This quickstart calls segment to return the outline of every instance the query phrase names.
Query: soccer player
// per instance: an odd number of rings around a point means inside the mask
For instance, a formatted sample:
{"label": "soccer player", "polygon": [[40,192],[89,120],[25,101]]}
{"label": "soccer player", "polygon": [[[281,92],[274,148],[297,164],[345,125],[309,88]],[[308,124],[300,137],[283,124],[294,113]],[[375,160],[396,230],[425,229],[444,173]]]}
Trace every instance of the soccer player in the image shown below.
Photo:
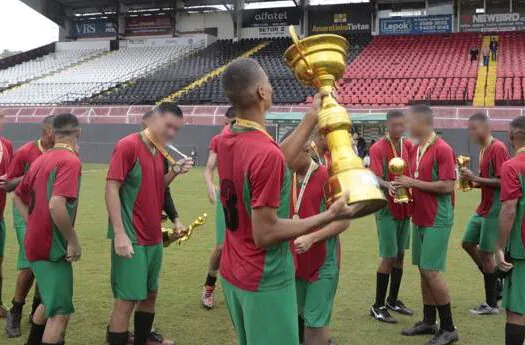
{"label": "soccer player", "polygon": [[[433,338],[426,345],[445,345],[457,341],[459,337],[453,322],[449,293],[445,279],[440,272],[445,271],[449,237],[453,223],[453,204],[452,199],[455,186],[455,158],[452,148],[433,131],[433,112],[427,105],[415,105],[410,108],[408,115],[408,129],[415,143],[411,153],[409,165],[411,177],[404,175],[396,177],[394,186],[411,188],[413,200],[412,220],[413,224],[412,232],[412,263],[419,267],[423,302],[423,320],[415,324],[412,328],[404,329],[401,334],[408,336],[427,334],[434,334]],[[440,318],[440,325],[439,330],[436,324],[436,308]]]}
{"label": "soccer player", "polygon": [[[299,237],[293,242],[295,252],[296,270],[296,287],[298,311],[303,320],[304,336],[302,344],[307,345],[320,345],[333,344],[329,338],[329,332],[328,328],[331,318],[334,299],[338,284],[340,261],[340,243],[337,235],[347,229],[350,223],[347,219],[331,223],[323,228]],[[293,170],[292,189],[292,202],[291,207],[294,218],[306,218],[318,214],[326,209],[326,202],[327,198],[324,187],[328,180],[329,176],[327,167],[318,164],[313,160],[311,142],[307,142],[303,150],[294,161],[287,165]]]}
{"label": "soccer player", "polygon": [[81,174],[81,162],[76,152],[76,145],[81,132],[78,119],[72,114],[67,113],[56,116],[53,122],[53,130],[55,137],[55,145],[35,160],[15,191],[14,203],[27,225],[24,243],[26,255],[40,290],[42,302],[33,315],[31,330],[26,345],[61,345],[65,343],[64,337],[69,317],[74,312],[73,297],[73,277],[72,262],[78,261],[81,256],[81,247],[74,226],[77,209]]}
{"label": "soccer player", "polygon": [[525,185],[524,181],[525,173],[525,116],[520,116],[511,121],[509,134],[512,145],[516,151],[516,156],[503,163],[501,170],[501,199],[502,203],[499,218],[499,237],[496,252],[496,260],[500,270],[506,274],[504,283],[502,307],[506,309],[507,314],[505,330],[505,345],[522,345],[525,340],[525,244],[523,221],[525,214]]}
{"label": "soccer player", "polygon": [[[3,216],[6,202],[6,192],[4,188],[6,180],[5,178],[11,161],[13,156],[13,148],[11,142],[6,138],[0,135],[0,186],[3,186],[0,189],[0,318],[6,317],[7,311],[2,302],[2,289],[3,275],[2,270],[6,236],[6,230]],[[4,114],[0,112],[0,133],[3,131],[5,122]]]}
{"label": "soccer player", "polygon": [[[12,207],[14,227],[19,247],[17,266],[18,272],[18,278],[16,282],[15,294],[12,301],[12,306],[6,317],[6,324],[5,328],[6,334],[9,338],[22,336],[20,326],[25,301],[33,283],[34,277],[25,253],[24,246],[24,240],[26,229],[26,224],[16,207]],[[41,138],[28,142],[19,148],[15,153],[7,174],[6,191],[10,192],[14,190],[20,182],[34,160],[54,145],[53,124],[54,115],[50,115],[44,119],[41,126]],[[35,285],[35,292],[32,305],[31,314],[32,315],[41,302],[37,287]]]}
{"label": "soccer player", "polygon": [[[371,170],[377,175],[380,186],[385,190],[389,204],[375,214],[379,245],[379,254],[381,259],[376,274],[376,299],[374,305],[370,308],[370,313],[376,320],[388,323],[397,323],[396,319],[391,316],[388,309],[406,315],[412,315],[413,311],[404,305],[398,297],[403,273],[404,251],[409,247],[410,225],[409,203],[394,203],[393,197],[395,189],[392,183],[394,176],[388,171],[388,163],[395,157],[401,157],[407,164],[405,175],[409,174],[408,164],[410,161],[411,143],[403,137],[405,130],[405,123],[404,112],[397,110],[392,110],[387,113],[386,127],[388,132],[385,137],[376,142],[370,149]],[[390,284],[389,295],[385,302],[389,280]]]}
{"label": "soccer player", "polygon": [[223,207],[220,201],[220,196],[218,188],[214,184],[213,179],[217,161],[217,142],[220,135],[228,130],[229,126],[235,118],[235,112],[233,107],[229,107],[225,114],[226,119],[225,126],[222,131],[211,139],[209,146],[209,156],[204,171],[204,179],[207,187],[208,197],[211,203],[216,205],[216,245],[210,257],[208,269],[208,273],[206,278],[202,295],[202,305],[206,308],[211,310],[214,306],[214,298],[213,294],[216,284],[217,276],[220,265],[220,261],[225,233],[225,224]]}
{"label": "soccer player", "polygon": [[499,313],[498,302],[498,279],[495,272],[496,268],[494,253],[498,236],[498,217],[501,205],[500,200],[500,178],[501,168],[504,162],[510,158],[505,144],[491,135],[488,116],[483,113],[475,113],[469,118],[468,125],[470,135],[473,141],[481,145],[479,157],[479,175],[475,175],[471,170],[465,168],[460,171],[461,177],[470,182],[476,187],[481,187],[481,201],[467,226],[463,239],[463,247],[483,274],[485,291],[485,302],[470,311],[474,315],[493,315]]}
{"label": "soccer player", "polygon": [[220,272],[227,306],[236,332],[239,345],[283,345],[298,344],[297,306],[293,263],[289,241],[340,218],[350,218],[355,209],[346,205],[348,194],[335,201],[328,210],[306,219],[289,220],[290,176],[286,166],[285,157],[290,161],[302,148],[315,126],[322,96],[318,94],[314,102],[314,106],[305,116],[292,135],[279,147],[264,128],[265,115],[272,103],[272,89],[267,76],[255,59],[239,58],[230,63],[223,74],[222,84],[226,95],[235,109],[237,118],[231,129],[219,138],[217,148],[217,159],[220,182],[221,201],[224,206],[226,227],[227,231],[221,258]]}
{"label": "soccer player", "polygon": [[[145,345],[150,335],[155,313],[155,306],[159,277],[163,256],[161,225],[161,215],[164,204],[165,187],[175,176],[185,173],[191,168],[193,161],[184,159],[172,166],[168,174],[164,174],[162,152],[166,143],[172,140],[183,125],[183,114],[179,107],[171,103],[162,103],[155,108],[147,129],[139,133],[134,133],[123,138],[116,144],[109,164],[106,187],[106,201],[109,217],[108,236],[111,240],[111,284],[115,300],[108,330],[108,341],[110,345],[123,345],[128,343],[129,333],[129,321],[134,309],[134,345]],[[162,338],[162,344],[173,343]]]}

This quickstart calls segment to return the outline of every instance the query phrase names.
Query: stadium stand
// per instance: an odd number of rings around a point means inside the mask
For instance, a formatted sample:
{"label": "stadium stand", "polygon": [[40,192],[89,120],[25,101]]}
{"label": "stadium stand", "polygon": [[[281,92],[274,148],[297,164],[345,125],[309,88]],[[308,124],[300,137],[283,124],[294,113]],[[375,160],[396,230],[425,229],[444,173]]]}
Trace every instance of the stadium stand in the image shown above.
{"label": "stadium stand", "polygon": [[525,66],[525,32],[509,32],[505,33],[499,33],[499,50],[497,58],[496,105],[522,105],[525,101],[525,69],[522,67]]}
{"label": "stadium stand", "polygon": [[58,52],[54,52],[35,59],[20,63],[9,68],[0,71],[0,89],[28,81],[63,69],[101,54],[104,50],[94,49],[80,49],[76,50],[67,50]]}
{"label": "stadium stand", "polygon": [[57,104],[77,101],[109,89],[119,84],[141,76],[191,53],[204,45],[201,40],[192,45],[179,45],[133,48],[123,48],[117,51],[110,52],[45,77],[30,82],[4,92],[0,94],[0,103],[5,104]]}
{"label": "stadium stand", "polygon": [[0,70],[6,69],[15,65],[38,58],[55,51],[55,42],[42,46],[23,52],[13,55],[0,59]]}
{"label": "stadium stand", "polygon": [[245,51],[256,46],[261,41],[255,40],[243,40],[239,42],[235,42],[231,40],[219,40],[195,54],[192,54],[179,61],[172,62],[151,74],[137,79],[131,83],[120,85],[116,88],[84,101],[81,103],[100,104],[152,104],[175,91],[180,89],[213,70],[226,64],[236,57],[240,55]]}
{"label": "stadium stand", "polygon": [[455,34],[449,35],[375,37],[372,41],[354,61],[348,67],[344,76],[344,82],[339,89],[339,99],[343,104],[371,106],[386,105],[401,105],[423,101],[434,104],[465,104],[473,99],[478,63],[470,63],[469,50],[472,46],[480,47],[481,38],[480,34]]}

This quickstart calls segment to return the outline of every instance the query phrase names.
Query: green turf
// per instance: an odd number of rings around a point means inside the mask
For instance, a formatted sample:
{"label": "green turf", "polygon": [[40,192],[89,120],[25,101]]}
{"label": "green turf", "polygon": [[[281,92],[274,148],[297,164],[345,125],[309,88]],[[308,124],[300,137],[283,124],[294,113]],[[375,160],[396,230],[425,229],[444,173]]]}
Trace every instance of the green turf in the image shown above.
{"label": "green turf", "polygon": [[[178,345],[235,345],[235,338],[223,298],[219,288],[216,308],[209,312],[200,307],[200,295],[207,268],[209,254],[214,246],[214,208],[208,203],[201,170],[195,169],[191,173],[176,180],[173,184],[173,193],[181,218],[187,223],[206,211],[209,215],[207,225],[197,231],[194,237],[183,245],[167,248],[163,270],[155,323],[162,333],[176,340]],[[416,310],[415,317],[399,317],[399,325],[378,324],[369,317],[368,309],[375,296],[375,272],[377,261],[377,236],[373,217],[354,222],[342,237],[342,270],[332,323],[332,334],[337,343],[342,345],[411,344],[423,344],[427,338],[404,338],[399,333],[400,329],[409,325],[421,318],[421,304],[418,273],[409,263],[409,252],[401,292],[401,296],[405,303]],[[109,276],[109,254],[110,245],[106,237],[107,217],[104,200],[104,187],[105,165],[86,165],[84,169],[76,229],[79,234],[83,250],[83,259],[75,265],[75,300],[76,310],[67,332],[67,343],[73,345],[103,344],[106,326],[112,304]],[[468,309],[481,302],[484,298],[481,275],[461,248],[460,242],[464,227],[479,197],[478,192],[458,193],[456,201],[456,222],[450,244],[447,277],[450,287],[454,317],[461,336],[461,343],[467,345],[494,345],[503,343],[504,316],[488,317],[469,316]],[[12,297],[16,276],[15,267],[18,248],[12,226],[11,209],[9,201],[6,213],[8,236],[4,269],[4,300],[7,305]],[[27,337],[27,324],[24,317],[23,337],[18,340],[10,340],[0,335],[0,344],[22,345]],[[267,331],[278,332],[278,328]]]}

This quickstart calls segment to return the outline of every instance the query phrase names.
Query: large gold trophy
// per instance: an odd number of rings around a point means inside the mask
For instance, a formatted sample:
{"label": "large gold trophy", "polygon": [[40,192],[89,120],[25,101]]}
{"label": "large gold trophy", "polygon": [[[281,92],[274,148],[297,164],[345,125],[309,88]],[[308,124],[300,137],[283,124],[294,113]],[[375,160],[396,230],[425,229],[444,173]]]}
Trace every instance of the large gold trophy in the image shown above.
{"label": "large gold trophy", "polygon": [[320,130],[326,137],[328,147],[331,155],[330,176],[327,188],[329,196],[329,203],[341,196],[347,189],[350,193],[348,204],[359,205],[353,218],[358,218],[375,212],[382,208],[386,205],[386,200],[378,184],[376,177],[370,170],[366,169],[362,161],[352,149],[352,140],[349,134],[351,123],[349,116],[345,108],[338,104],[332,95],[336,81],[342,77],[346,67],[349,44],[347,40],[341,36],[332,34],[322,34],[312,36],[299,40],[293,26],[289,26],[290,34],[294,44],[287,49],[284,55],[286,64],[294,71],[296,76],[301,83],[308,86],[313,86],[320,90],[325,90],[329,95],[324,98],[318,120]]}
{"label": "large gold trophy", "polygon": [[176,243],[180,245],[184,242],[190,239],[196,228],[206,223],[207,218],[207,214],[205,213],[198,217],[183,231],[179,232],[174,229],[170,228],[162,228],[163,244],[164,247],[167,247],[174,243]]}
{"label": "large gold trophy", "polygon": [[[389,161],[388,166],[389,171],[395,176],[400,176],[404,174],[406,169],[406,162],[402,158],[398,157],[394,157]],[[411,198],[408,189],[404,187],[399,187],[395,189],[395,194],[393,199],[394,203],[409,203]]]}
{"label": "large gold trophy", "polygon": [[[458,155],[456,158],[457,163],[459,172],[460,172],[464,169],[468,169],[470,166],[471,160],[469,156],[462,155]],[[457,189],[462,191],[465,192],[471,191],[472,187],[470,181],[464,179],[460,177],[458,180]]]}

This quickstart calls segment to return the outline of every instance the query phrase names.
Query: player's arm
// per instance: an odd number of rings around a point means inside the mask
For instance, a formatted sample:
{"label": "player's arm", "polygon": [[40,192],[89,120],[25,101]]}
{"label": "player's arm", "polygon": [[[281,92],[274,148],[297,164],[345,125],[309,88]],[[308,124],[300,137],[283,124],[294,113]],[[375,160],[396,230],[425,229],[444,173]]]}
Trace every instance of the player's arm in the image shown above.
{"label": "player's arm", "polygon": [[338,220],[330,223],[321,229],[317,231],[301,236],[294,240],[294,244],[296,251],[300,254],[308,251],[313,244],[326,240],[332,237],[336,236],[344,231],[348,228],[350,224],[350,220]]}
{"label": "player's arm", "polygon": [[292,163],[300,152],[302,151],[306,142],[315,128],[318,118],[318,114],[321,108],[322,99],[328,94],[323,91],[321,91],[314,96],[314,98],[311,109],[307,112],[300,123],[293,131],[280,145],[282,151],[288,164]]}
{"label": "player's arm", "polygon": [[416,188],[423,191],[428,193],[439,194],[449,194],[453,192],[455,187],[455,181],[453,180],[436,181],[432,182],[423,181],[414,179],[413,183],[411,184],[409,188]]}
{"label": "player's arm", "polygon": [[58,165],[55,179],[53,184],[51,197],[49,203],[49,210],[53,222],[67,242],[67,251],[66,260],[71,262],[79,260],[81,255],[81,250],[79,241],[76,233],[73,227],[73,222],[69,213],[67,204],[78,199],[81,169],[81,164],[79,160],[66,160]]}
{"label": "player's arm", "polygon": [[194,162],[192,158],[186,158],[179,160],[176,164],[180,167],[180,171],[176,172],[172,166],[165,175],[164,179],[166,186],[167,186],[179,175],[187,173],[193,166]]}
{"label": "player's arm", "polygon": [[20,177],[9,179],[5,184],[4,188],[6,192],[13,192],[21,181],[23,177],[24,176],[20,176]]}
{"label": "player's arm", "polygon": [[26,223],[27,223],[28,215],[28,207],[22,200],[18,195],[14,194],[13,197],[13,202],[14,206],[18,211],[19,213]]}
{"label": "player's arm", "polygon": [[204,169],[204,178],[207,188],[208,198],[213,205],[216,201],[215,186],[213,180],[214,176],[214,170],[216,166],[217,158],[217,154],[212,150],[210,149],[208,159],[206,165]]}
{"label": "player's arm", "polygon": [[377,145],[373,145],[370,149],[369,153],[370,159],[370,168],[372,172],[376,175],[378,182],[379,186],[390,193],[394,193],[395,192],[391,182],[385,181],[382,177],[385,175],[383,171],[383,159],[379,148]]}
{"label": "player's arm", "polygon": [[516,169],[504,163],[501,170],[501,192],[500,196],[502,203],[499,216],[499,234],[495,256],[499,268],[504,271],[508,271],[512,268],[512,264],[506,261],[504,250],[505,245],[512,230],[516,215],[516,210],[518,201],[522,196],[522,188],[520,180],[520,175]]}
{"label": "player's arm", "polygon": [[257,247],[264,248],[270,247],[282,242],[292,240],[313,230],[322,227],[335,220],[346,219],[350,218],[354,212],[354,207],[345,205],[349,194],[345,194],[335,202],[332,205],[328,210],[313,216],[299,220],[283,219],[277,217],[277,211],[275,208],[267,207],[256,208],[252,210],[252,220],[254,241]]}

